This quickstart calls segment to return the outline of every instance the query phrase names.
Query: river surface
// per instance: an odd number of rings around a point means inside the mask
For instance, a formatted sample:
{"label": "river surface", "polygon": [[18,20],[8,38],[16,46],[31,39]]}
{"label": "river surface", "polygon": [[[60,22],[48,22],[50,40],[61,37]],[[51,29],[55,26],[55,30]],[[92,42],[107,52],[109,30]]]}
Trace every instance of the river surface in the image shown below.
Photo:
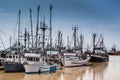
{"label": "river surface", "polygon": [[120,56],[110,56],[110,61],[108,62],[94,63],[93,62],[91,66],[83,66],[79,67],[65,68],[61,69],[63,70],[58,70],[54,73],[50,73],[34,74],[25,74],[24,72],[20,73],[5,73],[4,70],[0,70],[0,80],[120,80]]}

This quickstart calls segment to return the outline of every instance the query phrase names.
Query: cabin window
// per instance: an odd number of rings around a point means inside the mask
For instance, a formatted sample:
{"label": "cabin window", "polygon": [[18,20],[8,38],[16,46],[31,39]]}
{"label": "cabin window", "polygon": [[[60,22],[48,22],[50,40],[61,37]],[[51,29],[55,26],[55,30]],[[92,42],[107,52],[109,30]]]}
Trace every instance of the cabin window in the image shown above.
{"label": "cabin window", "polygon": [[33,58],[29,57],[26,59],[29,61],[33,61]]}
{"label": "cabin window", "polygon": [[32,58],[32,61],[35,61],[35,58]]}
{"label": "cabin window", "polygon": [[27,57],[27,61],[30,61],[28,59]]}
{"label": "cabin window", "polygon": [[27,59],[26,57],[27,61],[39,61],[39,58],[27,57]]}
{"label": "cabin window", "polygon": [[12,58],[12,56],[9,56],[9,58]]}
{"label": "cabin window", "polygon": [[14,53],[17,54],[17,52]]}
{"label": "cabin window", "polygon": [[37,59],[36,57],[36,61],[39,61],[38,57]]}
{"label": "cabin window", "polygon": [[18,56],[15,57],[18,58]]}

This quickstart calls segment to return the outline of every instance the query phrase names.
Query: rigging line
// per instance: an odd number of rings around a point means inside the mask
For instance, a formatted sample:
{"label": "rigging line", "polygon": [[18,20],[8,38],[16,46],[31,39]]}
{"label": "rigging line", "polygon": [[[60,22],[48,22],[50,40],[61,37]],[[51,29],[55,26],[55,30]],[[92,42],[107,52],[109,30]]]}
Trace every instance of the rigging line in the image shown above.
{"label": "rigging line", "polygon": [[5,51],[5,46],[3,42],[3,40],[0,34],[0,39],[2,43],[3,48]]}

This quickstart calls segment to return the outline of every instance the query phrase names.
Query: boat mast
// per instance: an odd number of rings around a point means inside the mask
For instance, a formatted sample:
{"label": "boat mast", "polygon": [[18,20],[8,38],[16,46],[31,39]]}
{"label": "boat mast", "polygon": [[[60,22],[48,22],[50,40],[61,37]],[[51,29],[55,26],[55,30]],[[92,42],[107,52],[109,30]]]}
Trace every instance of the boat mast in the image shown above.
{"label": "boat mast", "polygon": [[30,36],[29,32],[27,33],[28,39],[28,50],[30,50],[29,47],[30,47],[29,43],[30,45]]}
{"label": "boat mast", "polygon": [[80,50],[83,55],[83,38],[84,38],[82,34],[80,36]]}
{"label": "boat mast", "polygon": [[10,35],[10,37],[10,53],[11,51],[11,45],[12,39]]}
{"label": "boat mast", "polygon": [[41,27],[42,33],[43,31],[43,37],[42,35],[43,39],[43,51],[44,55],[46,55],[45,52],[45,31],[47,28],[46,24],[45,23],[45,15],[44,18],[43,25]]}
{"label": "boat mast", "polygon": [[59,52],[60,52],[62,45],[62,35],[61,31],[58,31],[58,46]]}
{"label": "boat mast", "polygon": [[50,49],[52,49],[52,11],[53,7],[51,3],[50,5]]}
{"label": "boat mast", "polygon": [[32,51],[33,49],[33,30],[32,19],[32,9],[30,7],[30,18],[31,28],[31,32],[32,44]]}
{"label": "boat mast", "polygon": [[25,51],[26,53],[26,49],[27,39],[27,32],[25,27],[25,29],[24,40],[25,47]]}
{"label": "boat mast", "polygon": [[37,11],[37,21],[36,34],[36,49],[38,48],[38,44],[37,46],[38,42],[38,36],[39,24],[39,18],[40,6],[38,6]]}
{"label": "boat mast", "polygon": [[100,33],[101,39],[100,45],[102,49],[105,48],[104,43],[104,36],[103,38],[102,33],[101,35]]}
{"label": "boat mast", "polygon": [[70,44],[69,37],[69,36],[67,36],[67,46],[69,51],[70,47],[70,45],[69,42]]}
{"label": "boat mast", "polygon": [[62,47],[63,47],[62,42],[62,35],[63,35],[60,31],[60,52]]}
{"label": "boat mast", "polygon": [[96,39],[96,33],[93,33],[93,55],[95,52],[94,51],[96,47],[95,41]]}
{"label": "boat mast", "polygon": [[76,38],[77,34],[76,36],[78,28],[78,26],[77,28],[76,26],[71,29],[74,30],[74,35],[73,33],[74,41],[74,49],[76,53]]}
{"label": "boat mast", "polygon": [[58,50],[60,50],[60,31],[58,31]]}
{"label": "boat mast", "polygon": [[20,22],[21,10],[19,10],[19,14],[18,18],[19,18],[18,31],[18,49],[19,61],[20,63],[20,56],[21,58],[20,49]]}

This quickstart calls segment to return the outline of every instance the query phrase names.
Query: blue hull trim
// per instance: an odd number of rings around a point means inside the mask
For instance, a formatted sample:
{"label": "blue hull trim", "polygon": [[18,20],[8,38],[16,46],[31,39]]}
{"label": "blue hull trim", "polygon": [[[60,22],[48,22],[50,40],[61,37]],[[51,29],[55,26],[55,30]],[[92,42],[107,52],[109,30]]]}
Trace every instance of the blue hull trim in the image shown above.
{"label": "blue hull trim", "polygon": [[36,74],[47,73],[52,73],[57,71],[55,70],[59,70],[62,69],[61,67],[60,69],[56,69],[51,71],[47,71],[41,72],[42,71],[36,72],[25,72],[25,74]]}
{"label": "blue hull trim", "polygon": [[39,74],[37,73],[41,74],[38,72],[25,72],[25,74]]}
{"label": "blue hull trim", "polygon": [[46,73],[50,71],[46,71],[44,72],[25,72],[25,74],[37,74]]}

